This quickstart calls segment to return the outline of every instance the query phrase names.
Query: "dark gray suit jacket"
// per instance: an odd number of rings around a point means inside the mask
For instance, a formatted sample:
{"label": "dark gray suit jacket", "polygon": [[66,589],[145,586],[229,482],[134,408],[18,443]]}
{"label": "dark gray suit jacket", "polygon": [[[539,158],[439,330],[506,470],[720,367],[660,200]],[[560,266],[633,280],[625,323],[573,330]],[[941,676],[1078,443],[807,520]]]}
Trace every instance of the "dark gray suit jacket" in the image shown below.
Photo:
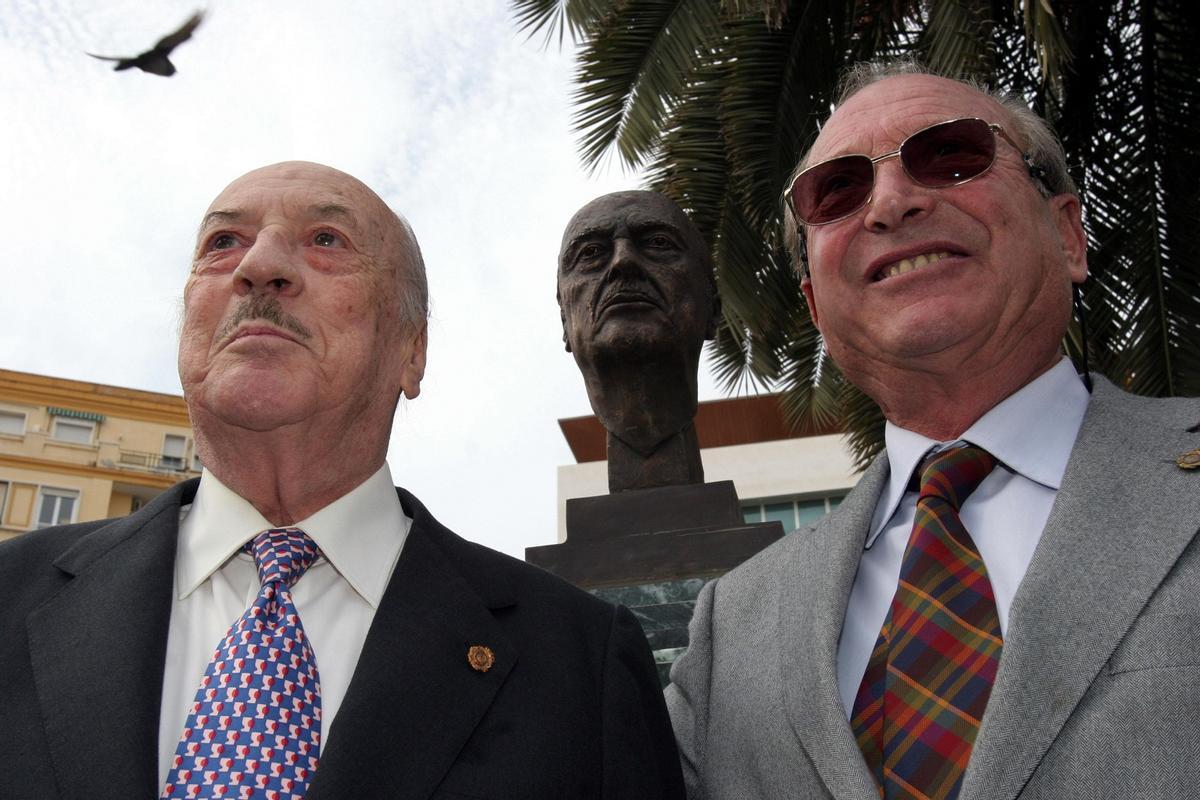
{"label": "dark gray suit jacket", "polygon": [[[1099,379],[1048,522],[1012,605],[999,671],[961,791],[960,800],[1062,800],[1195,798],[1200,795],[1200,473],[1178,468],[1175,458],[1200,444],[1200,399],[1152,400],[1130,396]],[[887,481],[888,466],[885,455],[875,462],[837,511],[811,529],[798,531],[703,589],[692,621],[690,650],[675,665],[667,695],[691,798],[758,798],[876,800],[879,796],[849,728],[837,686],[836,654],[846,606],[877,499]]]}
{"label": "dark gray suit jacket", "polygon": [[[309,792],[310,800],[326,798],[674,798],[683,795],[678,762],[651,655],[638,623],[626,609],[612,607],[536,568],[461,539],[439,524],[411,494],[397,490],[413,526],[372,625]],[[169,490],[140,511],[119,520],[58,527],[28,534],[0,545],[0,797],[5,800],[67,798],[158,798],[158,721],[180,505],[191,501],[197,480]],[[496,665],[485,673],[470,668],[466,653],[474,643],[491,647]]]}

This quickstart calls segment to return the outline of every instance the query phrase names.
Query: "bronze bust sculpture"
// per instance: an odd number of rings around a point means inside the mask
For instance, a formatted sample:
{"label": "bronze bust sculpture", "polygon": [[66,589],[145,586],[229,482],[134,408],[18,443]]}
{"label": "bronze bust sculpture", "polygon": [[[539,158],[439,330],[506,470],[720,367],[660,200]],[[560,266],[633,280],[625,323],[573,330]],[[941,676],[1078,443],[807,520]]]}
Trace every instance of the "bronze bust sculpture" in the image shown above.
{"label": "bronze bust sculpture", "polygon": [[557,285],[564,339],[583,375],[591,406],[608,433],[609,492],[704,482],[693,419],[697,409],[697,372],[703,341],[713,337],[720,309],[711,257],[702,236],[681,209],[665,195],[647,191],[627,191],[600,196],[580,209],[567,225],[560,248]]}

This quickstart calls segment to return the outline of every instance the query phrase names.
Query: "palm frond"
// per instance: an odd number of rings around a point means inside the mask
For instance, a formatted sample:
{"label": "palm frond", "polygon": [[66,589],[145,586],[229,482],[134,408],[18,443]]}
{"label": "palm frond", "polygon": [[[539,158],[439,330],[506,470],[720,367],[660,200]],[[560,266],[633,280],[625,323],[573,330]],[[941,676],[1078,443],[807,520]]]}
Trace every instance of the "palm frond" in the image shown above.
{"label": "palm frond", "polygon": [[1200,216],[1200,148],[1193,133],[1200,122],[1200,70],[1186,52],[1190,47],[1186,35],[1196,36],[1194,16],[1178,3],[1146,2],[1115,7],[1095,45],[1111,68],[1100,75],[1085,181],[1086,225],[1093,244],[1090,282],[1086,296],[1098,365],[1115,381],[1131,391],[1159,396],[1197,390],[1196,342],[1200,340],[1200,254],[1193,239]]}
{"label": "palm frond", "polygon": [[1070,63],[1071,53],[1064,32],[1050,0],[1024,0],[1023,5],[1024,28],[1029,47],[1035,56],[1041,72],[1046,82],[1051,85],[1056,84],[1060,77],[1062,68]]}
{"label": "palm frond", "polygon": [[[861,467],[882,447],[882,417],[877,406],[846,381],[823,353],[782,243],[781,191],[792,168],[817,134],[817,122],[828,116],[838,77],[849,64],[867,58],[915,53],[939,72],[975,76],[1023,97],[1059,129],[1083,201],[1092,275],[1082,291],[1090,328],[1089,352],[1094,366],[1131,390],[1152,394],[1200,394],[1200,204],[1200,62],[1190,56],[1200,21],[1189,0],[511,0],[525,29],[569,30],[582,37],[575,101],[582,159],[591,167],[612,152],[629,166],[646,165],[648,185],[673,197],[694,218],[712,249],[725,311],[710,351],[717,379],[727,388],[779,388],[786,417],[798,430],[822,430],[840,416]],[[1068,353],[1079,358],[1085,345],[1075,325],[1064,340]]]}
{"label": "palm frond", "polygon": [[993,45],[993,31],[995,24],[992,18],[992,4],[990,0],[969,0],[962,2],[939,2],[931,4],[928,21],[921,33],[918,49],[925,63],[939,74],[962,77],[971,76],[990,76],[995,71],[995,49]]}
{"label": "palm frond", "polygon": [[587,34],[587,28],[595,20],[603,18],[612,12],[614,6],[618,0],[511,0],[517,30],[529,32],[530,38],[544,31],[544,47],[556,40],[560,49],[567,34],[577,41],[583,40]]}
{"label": "palm frond", "polygon": [[580,54],[577,75],[575,127],[581,135],[580,144],[585,165],[595,168],[609,148],[615,146],[624,164],[637,169],[651,155],[670,110],[676,104],[702,57],[714,47],[713,37],[720,28],[713,0],[632,0],[619,4],[589,32],[590,38]]}

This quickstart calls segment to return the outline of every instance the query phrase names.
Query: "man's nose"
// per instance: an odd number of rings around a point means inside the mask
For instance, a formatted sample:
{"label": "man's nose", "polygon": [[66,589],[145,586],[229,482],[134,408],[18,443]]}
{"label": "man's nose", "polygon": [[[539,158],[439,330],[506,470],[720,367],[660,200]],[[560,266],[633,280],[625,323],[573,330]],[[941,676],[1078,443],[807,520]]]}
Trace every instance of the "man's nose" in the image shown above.
{"label": "man's nose", "polygon": [[629,237],[621,236],[613,240],[612,254],[610,258],[609,269],[615,273],[640,273],[644,272],[638,251],[633,241]]}
{"label": "man's nose", "polygon": [[242,294],[267,293],[287,295],[295,294],[301,289],[302,273],[299,267],[302,256],[297,246],[282,232],[269,229],[264,229],[258,233],[253,244],[245,253],[233,274],[238,292]]}
{"label": "man's nose", "polygon": [[936,202],[935,190],[916,183],[904,170],[898,158],[890,158],[876,164],[872,195],[867,207],[863,223],[868,230],[881,232],[893,229],[912,219],[917,219],[929,213]]}

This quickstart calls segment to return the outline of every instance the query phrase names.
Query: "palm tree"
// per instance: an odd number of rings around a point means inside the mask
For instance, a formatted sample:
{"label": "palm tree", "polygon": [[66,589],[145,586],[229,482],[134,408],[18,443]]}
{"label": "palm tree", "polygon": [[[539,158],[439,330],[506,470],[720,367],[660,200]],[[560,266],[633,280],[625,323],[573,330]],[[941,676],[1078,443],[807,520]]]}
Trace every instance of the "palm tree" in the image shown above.
{"label": "palm tree", "polygon": [[[1132,392],[1154,395],[1200,395],[1200,59],[1188,57],[1200,27],[1189,0],[675,0],[511,0],[520,28],[560,40],[568,33],[581,44],[575,79],[575,118],[583,161],[592,168],[614,153],[626,167],[646,170],[648,187],[665,192],[691,213],[712,247],[724,304],[724,319],[711,350],[719,378],[728,390],[749,384],[781,390],[788,420],[801,432],[843,422],[861,467],[882,447],[882,418],[877,406],[846,382],[822,352],[783,244],[780,193],[789,173],[830,110],[837,79],[847,65],[863,59],[911,54],[945,74],[970,75],[1023,96],[1058,128],[1083,197],[1092,273],[1084,291],[1092,366]],[[1083,338],[1073,325],[1065,346],[1078,361]]]}

